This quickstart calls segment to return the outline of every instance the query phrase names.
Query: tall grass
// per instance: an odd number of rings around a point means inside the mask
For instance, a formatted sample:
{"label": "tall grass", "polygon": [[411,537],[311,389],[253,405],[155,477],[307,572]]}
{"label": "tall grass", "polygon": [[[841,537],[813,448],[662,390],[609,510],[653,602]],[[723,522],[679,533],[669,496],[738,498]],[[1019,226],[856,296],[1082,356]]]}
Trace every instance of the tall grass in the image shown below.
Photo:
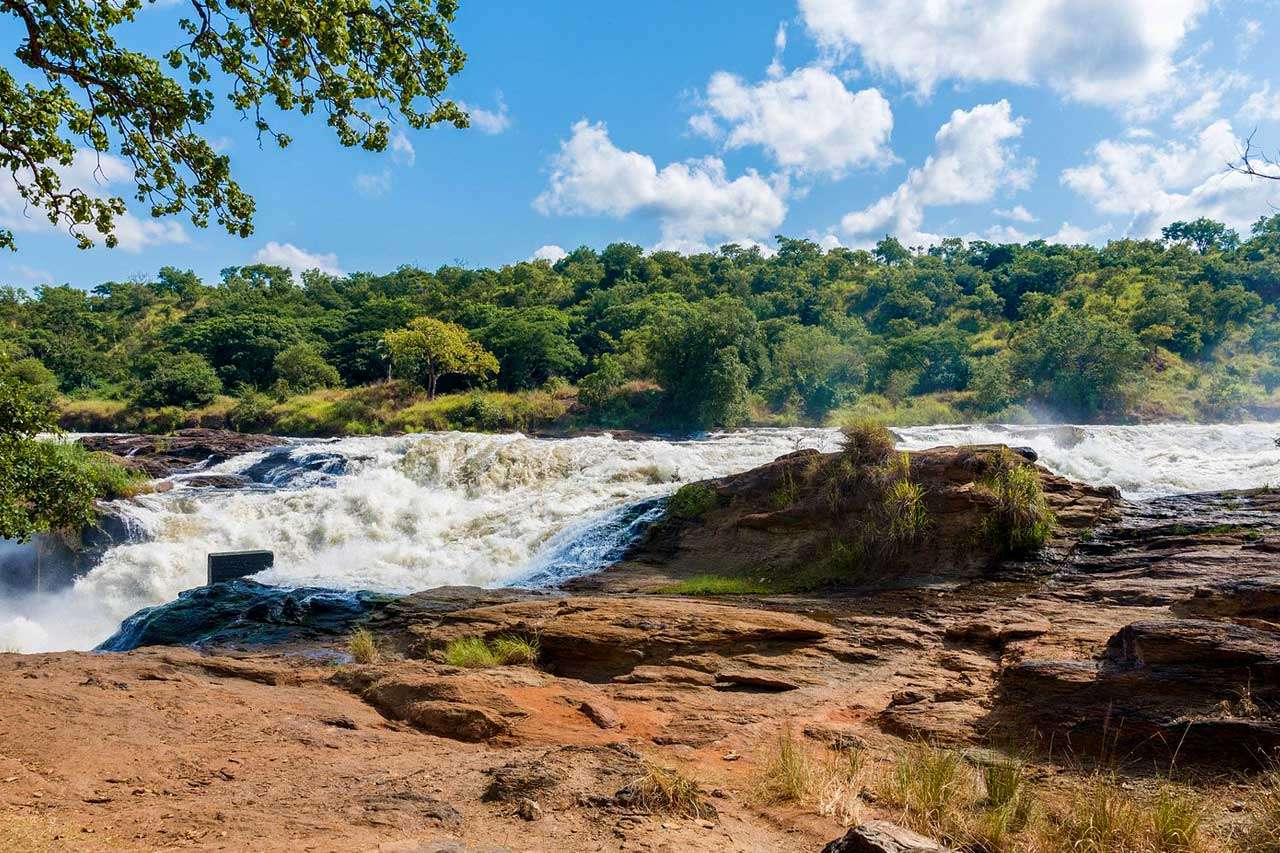
{"label": "tall grass", "polygon": [[380,654],[373,634],[367,628],[357,628],[351,632],[348,638],[348,650],[355,662],[361,664],[372,664],[378,661]]}
{"label": "tall grass", "polygon": [[995,504],[987,520],[987,533],[1009,553],[1017,554],[1028,553],[1039,549],[1050,537],[1055,518],[1047,503],[1039,473],[1035,466],[1024,462],[1007,448],[1001,448],[980,485],[995,497]]}
{"label": "tall grass", "polygon": [[503,635],[490,640],[479,637],[463,637],[448,642],[443,652],[446,663],[452,666],[476,669],[503,666],[536,666],[540,651],[538,640],[514,635]]}
{"label": "tall grass", "polygon": [[1251,793],[1248,817],[1236,842],[1236,849],[1241,853],[1280,853],[1280,761],[1273,761],[1259,779]]}

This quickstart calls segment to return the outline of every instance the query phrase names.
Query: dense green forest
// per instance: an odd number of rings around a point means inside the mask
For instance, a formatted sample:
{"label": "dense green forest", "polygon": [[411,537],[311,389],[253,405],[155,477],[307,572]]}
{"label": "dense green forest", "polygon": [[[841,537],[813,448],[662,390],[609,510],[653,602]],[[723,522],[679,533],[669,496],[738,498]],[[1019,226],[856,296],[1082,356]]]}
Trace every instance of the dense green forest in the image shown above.
{"label": "dense green forest", "polygon": [[894,423],[1045,419],[1108,420],[1273,417],[1280,408],[1280,215],[1260,218],[1245,237],[1209,220],[1171,224],[1159,240],[1116,240],[1105,247],[950,240],[918,250],[887,237],[872,250],[822,249],[810,240],[780,238],[774,256],[734,245],[690,256],[619,243],[598,251],[583,247],[557,262],[522,262],[496,269],[402,267],[386,275],[305,273],[297,282],[286,269],[261,265],[226,268],[216,283],[168,266],[150,280],[103,283],[88,289],[67,285],[0,290],[0,365],[9,377],[56,394],[67,427],[166,430],[197,423],[305,434],[430,429],[600,425],[649,429],[694,429],[745,424],[827,423],[842,417],[876,415]]}

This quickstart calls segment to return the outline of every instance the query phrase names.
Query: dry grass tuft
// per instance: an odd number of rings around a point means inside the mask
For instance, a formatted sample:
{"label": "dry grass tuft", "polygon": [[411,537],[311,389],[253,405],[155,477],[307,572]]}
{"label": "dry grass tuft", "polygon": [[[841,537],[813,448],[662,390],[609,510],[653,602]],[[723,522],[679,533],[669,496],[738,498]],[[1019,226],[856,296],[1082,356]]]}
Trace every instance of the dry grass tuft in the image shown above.
{"label": "dry grass tuft", "polygon": [[1251,793],[1251,804],[1248,818],[1236,842],[1236,849],[1241,853],[1280,853],[1280,761],[1276,761],[1259,779]]}
{"label": "dry grass tuft", "polygon": [[373,635],[367,628],[359,628],[352,631],[348,639],[348,649],[354,661],[360,664],[369,664],[376,663],[380,657],[380,653]]}
{"label": "dry grass tuft", "polygon": [[702,819],[715,818],[716,810],[705,800],[699,784],[676,770],[659,766],[646,760],[643,775],[629,783],[618,796],[631,804],[653,813]]}
{"label": "dry grass tuft", "polygon": [[895,442],[892,433],[879,421],[867,418],[853,421],[842,427],[843,439],[841,450],[843,457],[857,466],[879,465],[894,451]]}

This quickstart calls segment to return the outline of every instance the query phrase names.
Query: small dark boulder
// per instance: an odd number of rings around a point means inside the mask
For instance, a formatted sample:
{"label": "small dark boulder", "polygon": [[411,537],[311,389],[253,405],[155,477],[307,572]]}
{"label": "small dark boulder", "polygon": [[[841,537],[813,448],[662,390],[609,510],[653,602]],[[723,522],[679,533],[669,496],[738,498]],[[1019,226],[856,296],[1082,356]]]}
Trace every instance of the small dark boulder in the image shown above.
{"label": "small dark boulder", "polygon": [[823,848],[822,853],[945,853],[950,849],[936,841],[886,821],[874,820],[848,830],[842,837],[832,841]]}

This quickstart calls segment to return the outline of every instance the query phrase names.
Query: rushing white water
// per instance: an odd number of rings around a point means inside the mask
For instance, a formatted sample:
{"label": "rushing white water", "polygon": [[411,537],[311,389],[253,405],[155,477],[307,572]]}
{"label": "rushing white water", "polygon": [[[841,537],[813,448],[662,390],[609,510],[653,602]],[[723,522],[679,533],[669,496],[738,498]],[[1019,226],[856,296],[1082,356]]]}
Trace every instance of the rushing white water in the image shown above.
{"label": "rushing white water", "polygon": [[[801,447],[832,449],[840,436],[830,429],[757,430],[714,434],[698,441],[616,441],[607,436],[552,440],[456,433],[298,443],[287,450],[244,455],[201,473],[247,475],[254,484],[240,489],[191,488],[178,479],[172,491],[148,495],[120,507],[140,541],[115,546],[70,591],[0,603],[0,646],[32,650],[90,647],[108,636],[125,616],[203,582],[207,552],[267,547],[276,553],[275,568],[257,578],[269,583],[405,592],[447,584],[501,585],[550,582],[607,564],[658,510],[636,503],[670,494],[682,483],[745,470]],[[1275,447],[1276,424],[1212,426],[1056,427],[951,426],[899,429],[903,448],[994,442],[1033,447],[1048,467],[1078,480],[1115,485],[1131,498],[1280,483],[1280,448]]]}

